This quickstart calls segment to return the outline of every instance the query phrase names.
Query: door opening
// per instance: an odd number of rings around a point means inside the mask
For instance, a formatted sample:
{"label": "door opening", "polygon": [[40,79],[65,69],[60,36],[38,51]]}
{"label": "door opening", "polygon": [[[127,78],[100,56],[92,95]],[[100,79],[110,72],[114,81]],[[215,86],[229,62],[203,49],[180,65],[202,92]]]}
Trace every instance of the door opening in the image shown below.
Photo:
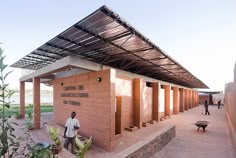
{"label": "door opening", "polygon": [[121,97],[119,96],[116,97],[115,106],[115,135],[121,134]]}

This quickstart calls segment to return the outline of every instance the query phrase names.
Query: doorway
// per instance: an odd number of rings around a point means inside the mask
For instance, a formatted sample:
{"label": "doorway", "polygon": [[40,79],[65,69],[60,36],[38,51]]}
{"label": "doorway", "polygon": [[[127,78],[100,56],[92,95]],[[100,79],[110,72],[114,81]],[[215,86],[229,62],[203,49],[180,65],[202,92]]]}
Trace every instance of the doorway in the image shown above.
{"label": "doorway", "polygon": [[121,96],[116,96],[115,105],[115,135],[121,134]]}

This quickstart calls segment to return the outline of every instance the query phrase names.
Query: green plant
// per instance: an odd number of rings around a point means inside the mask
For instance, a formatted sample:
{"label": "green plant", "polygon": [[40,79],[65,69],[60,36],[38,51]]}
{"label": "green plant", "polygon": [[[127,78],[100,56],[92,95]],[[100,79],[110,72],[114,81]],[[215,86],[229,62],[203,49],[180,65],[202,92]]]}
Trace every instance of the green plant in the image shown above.
{"label": "green plant", "polygon": [[[14,132],[15,130],[14,125],[18,125],[17,124],[13,122],[9,122],[8,118],[9,117],[5,115],[6,108],[7,110],[9,108],[11,103],[9,98],[14,94],[14,91],[12,89],[11,91],[7,90],[7,88],[9,85],[10,84],[6,84],[5,81],[7,77],[12,71],[5,73],[5,71],[7,67],[8,66],[4,64],[4,60],[6,56],[3,56],[3,52],[4,52],[0,46],[0,103],[1,109],[0,107],[1,113],[1,119],[0,126],[1,124],[0,135],[0,157],[13,157],[15,152],[19,149],[19,145],[20,145],[19,141],[16,140],[16,135],[15,137]],[[8,102],[7,100],[8,97]]]}
{"label": "green plant", "polygon": [[84,141],[85,142],[81,141],[78,137],[75,138],[75,142],[76,146],[77,147],[75,153],[76,151],[76,156],[79,158],[84,158],[84,156],[87,150],[88,150],[92,143],[92,135],[88,140]]}
{"label": "green plant", "polygon": [[[27,147],[34,143],[26,127],[24,126],[18,130],[22,132],[23,133],[17,135],[16,136],[15,131],[18,127],[19,129],[19,125],[9,120],[9,113],[7,113],[9,108],[11,104],[10,99],[12,95],[13,95],[15,91],[8,88],[9,84],[6,84],[5,81],[6,78],[12,71],[5,73],[4,73],[7,67],[4,63],[5,56],[3,56],[3,51],[0,46],[0,157],[3,158],[9,158],[18,157],[24,155],[24,157],[29,157],[35,152]],[[37,150],[38,153],[41,150]]]}
{"label": "green plant", "polygon": [[29,109],[28,118],[26,120],[26,125],[29,130],[32,130],[34,127],[32,122],[33,116],[33,104],[29,104]]}
{"label": "green plant", "polygon": [[9,103],[13,103],[14,101],[11,102],[10,100],[12,95],[16,92],[16,91],[12,89],[9,89],[5,91],[10,95],[7,96],[8,100]]}
{"label": "green plant", "polygon": [[28,117],[31,121],[33,117],[33,110],[34,112],[33,108],[33,104],[29,104],[29,108]]}
{"label": "green plant", "polygon": [[27,120],[26,123],[27,128],[30,130],[32,130],[34,128],[33,124],[31,120]]}
{"label": "green plant", "polygon": [[54,128],[50,126],[49,127],[48,125],[47,130],[49,134],[50,138],[52,141],[54,145],[60,145],[61,144],[61,140],[59,136],[60,130],[59,128]]}
{"label": "green plant", "polygon": [[47,128],[49,135],[49,136],[51,139],[53,143],[51,147],[51,152],[52,150],[53,155],[58,154],[60,151],[61,153],[62,147],[61,140],[59,136],[60,131],[59,128],[54,128],[50,126],[47,127]]}
{"label": "green plant", "polygon": [[20,119],[21,117],[21,115],[19,111],[16,111],[15,113],[15,117],[16,119]]}
{"label": "green plant", "polygon": [[31,152],[27,155],[26,155],[27,157],[32,158],[51,158],[50,147],[49,143],[45,142],[39,142],[41,143],[37,143],[32,145],[28,145],[28,150]]}

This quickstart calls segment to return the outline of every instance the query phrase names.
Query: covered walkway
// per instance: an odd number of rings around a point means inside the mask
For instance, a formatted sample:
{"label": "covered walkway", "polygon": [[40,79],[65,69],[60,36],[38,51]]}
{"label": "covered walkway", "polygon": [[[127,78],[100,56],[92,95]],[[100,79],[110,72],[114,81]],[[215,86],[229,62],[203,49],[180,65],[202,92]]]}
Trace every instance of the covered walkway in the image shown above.
{"label": "covered walkway", "polygon": [[[186,112],[182,113],[173,116],[169,119],[162,122],[164,124],[176,124],[176,138],[165,147],[159,152],[153,155],[151,158],[185,158],[189,157],[194,158],[235,158],[236,156],[233,152],[233,149],[224,115],[224,108],[218,109],[217,110],[217,106],[210,106],[209,109],[211,115],[207,115],[201,114],[203,110],[203,105],[202,105],[195,108],[191,109]],[[199,120],[205,120],[210,122],[207,128],[204,134],[201,128],[197,133],[197,127],[193,123]]]}

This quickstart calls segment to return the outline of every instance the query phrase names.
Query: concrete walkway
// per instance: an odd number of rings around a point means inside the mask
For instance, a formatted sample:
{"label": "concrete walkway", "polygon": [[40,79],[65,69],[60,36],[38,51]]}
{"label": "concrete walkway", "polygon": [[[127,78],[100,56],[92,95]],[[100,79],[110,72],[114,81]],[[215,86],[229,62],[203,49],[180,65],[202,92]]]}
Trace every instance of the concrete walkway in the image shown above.
{"label": "concrete walkway", "polygon": [[[228,131],[227,125],[224,116],[224,110],[221,106],[221,109],[217,109],[217,106],[210,106],[209,109],[211,115],[207,115],[201,114],[203,110],[203,105],[189,110],[183,113],[176,115],[171,116],[171,118],[166,120],[160,123],[168,124],[172,124],[176,125],[176,138],[166,146],[159,152],[153,155],[151,158],[236,158],[236,156],[233,152],[232,144],[229,136]],[[203,120],[210,121],[205,133],[204,134],[201,128],[197,133],[197,127],[193,123],[197,122]]]}

